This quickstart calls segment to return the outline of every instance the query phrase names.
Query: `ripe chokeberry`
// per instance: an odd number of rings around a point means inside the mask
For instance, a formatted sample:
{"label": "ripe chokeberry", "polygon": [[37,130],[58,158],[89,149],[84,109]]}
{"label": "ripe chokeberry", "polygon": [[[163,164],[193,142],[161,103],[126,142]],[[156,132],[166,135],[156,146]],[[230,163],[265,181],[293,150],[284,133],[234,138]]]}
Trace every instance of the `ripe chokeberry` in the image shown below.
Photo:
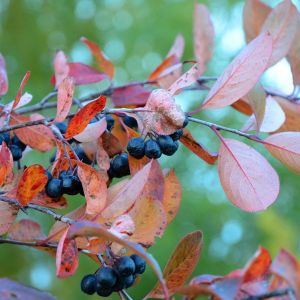
{"label": "ripe chokeberry", "polygon": [[1,145],[3,141],[7,144],[9,143],[10,139],[10,134],[7,132],[3,132],[5,133],[1,133],[0,136],[0,143]]}
{"label": "ripe chokeberry", "polygon": [[172,141],[176,141],[180,139],[183,134],[183,129],[179,129],[177,130],[172,134],[169,136],[174,140]]}
{"label": "ripe chokeberry", "polygon": [[113,291],[112,288],[106,288],[99,285],[98,284],[97,290],[97,294],[102,297],[107,297],[111,295]]}
{"label": "ripe chokeberry", "polygon": [[111,288],[116,284],[117,280],[117,275],[115,271],[112,268],[108,267],[103,267],[98,270],[96,274],[97,283],[103,288]]}
{"label": "ripe chokeberry", "polygon": [[84,276],[81,282],[81,290],[85,293],[91,295],[95,293],[97,288],[97,283],[95,275],[90,274],[85,276]]}
{"label": "ripe chokeberry", "polygon": [[14,135],[11,141],[11,143],[17,146],[23,151],[25,150],[26,146],[27,145],[23,143],[17,136],[18,135]]}
{"label": "ripe chokeberry", "polygon": [[135,265],[135,274],[141,274],[145,272],[146,267],[146,263],[144,259],[138,255],[136,254],[134,254],[129,257],[134,261]]}
{"label": "ripe chokeberry", "polygon": [[133,260],[129,257],[128,256],[124,256],[120,258],[119,258],[116,263],[115,265],[115,269],[119,276],[123,276],[125,277],[131,275],[133,275],[135,272],[135,264]]}
{"label": "ripe chokeberry", "polygon": [[144,140],[138,137],[134,137],[136,138],[132,138],[128,143],[127,148],[128,153],[132,156],[138,159],[140,159],[144,156],[145,152],[145,144]]}
{"label": "ripe chokeberry", "polygon": [[114,126],[114,122],[115,122],[113,117],[112,116],[107,114],[105,117],[106,117],[107,126],[107,130],[110,131],[111,131]]}
{"label": "ripe chokeberry", "polygon": [[59,197],[63,195],[63,190],[62,181],[61,179],[53,178],[47,183],[45,190],[47,195],[52,198],[56,198]]}
{"label": "ripe chokeberry", "polygon": [[138,127],[138,126],[137,122],[135,118],[129,116],[125,116],[124,118],[123,116],[123,121],[125,125],[131,128],[135,128]]}
{"label": "ripe chokeberry", "polygon": [[157,142],[153,140],[149,139],[151,140],[146,141],[145,144],[145,154],[148,158],[153,159],[157,159],[162,156],[162,152]]}
{"label": "ripe chokeberry", "polygon": [[178,147],[179,146],[177,141],[173,141],[173,139],[169,136],[159,136],[157,140],[158,143],[163,154],[168,155],[166,156],[170,156],[172,155],[177,151]]}
{"label": "ripe chokeberry", "polygon": [[77,176],[71,175],[66,175],[62,180],[63,192],[69,195],[76,195],[79,191],[79,189],[77,185],[77,181],[76,180]]}
{"label": "ripe chokeberry", "polygon": [[45,172],[47,177],[48,177],[48,181],[49,181],[53,178],[51,172],[49,170],[45,170],[47,171]]}
{"label": "ripe chokeberry", "polygon": [[123,278],[124,283],[124,287],[127,288],[131,287],[134,283],[135,281],[135,277],[132,275],[130,275]]}
{"label": "ripe chokeberry", "polygon": [[130,174],[129,164],[128,159],[128,155],[127,153],[123,153],[114,157],[111,164],[112,172],[113,173],[115,177],[119,178]]}
{"label": "ripe chokeberry", "polygon": [[86,164],[91,164],[92,162],[87,156],[82,148],[78,145],[75,149],[75,152],[79,159],[81,161]]}
{"label": "ripe chokeberry", "polygon": [[17,145],[12,144],[8,146],[10,147],[9,148],[10,150],[14,161],[17,161],[21,159],[22,155],[22,149],[17,146]]}

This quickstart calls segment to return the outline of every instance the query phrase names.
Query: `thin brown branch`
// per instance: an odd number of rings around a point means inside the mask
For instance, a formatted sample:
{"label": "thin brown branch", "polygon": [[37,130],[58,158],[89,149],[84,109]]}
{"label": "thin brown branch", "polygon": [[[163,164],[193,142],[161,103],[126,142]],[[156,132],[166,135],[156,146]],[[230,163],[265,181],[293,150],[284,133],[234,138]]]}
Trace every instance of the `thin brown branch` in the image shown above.
{"label": "thin brown branch", "polygon": [[287,288],[283,289],[278,289],[268,292],[258,295],[253,296],[251,295],[248,296],[242,299],[243,300],[260,300],[272,298],[274,297],[289,296],[290,300],[296,300],[295,294],[293,289],[291,288]]}
{"label": "thin brown branch", "polygon": [[43,247],[52,248],[56,249],[57,247],[57,243],[50,243],[48,242],[42,243],[39,241],[33,242],[29,242],[16,240],[5,238],[0,238],[0,244],[10,244],[22,246],[35,247]]}

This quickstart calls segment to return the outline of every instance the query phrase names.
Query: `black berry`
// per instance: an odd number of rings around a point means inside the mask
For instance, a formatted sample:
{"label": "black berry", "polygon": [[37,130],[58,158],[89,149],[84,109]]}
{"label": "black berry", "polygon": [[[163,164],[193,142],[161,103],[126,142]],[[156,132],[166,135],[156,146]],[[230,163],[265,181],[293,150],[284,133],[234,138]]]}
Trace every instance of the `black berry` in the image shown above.
{"label": "black berry", "polygon": [[169,136],[174,140],[172,141],[176,141],[180,139],[183,134],[183,129],[178,129],[180,130],[177,130],[172,134]]}
{"label": "black berry", "polygon": [[124,279],[126,277],[118,276],[117,275],[117,280],[115,284],[112,289],[114,289],[112,290],[116,292],[120,291],[125,288],[125,284]]}
{"label": "black berry", "polygon": [[10,150],[13,157],[13,160],[16,161],[20,160],[22,156],[22,149],[17,146],[18,145],[11,144],[9,147]]}
{"label": "black berry", "polygon": [[124,124],[129,127],[131,128],[135,128],[139,126],[138,125],[137,122],[135,118],[129,116],[125,116],[123,119]]}
{"label": "black berry", "polygon": [[3,141],[7,144],[9,143],[10,139],[10,134],[7,132],[3,132],[5,133],[1,133],[0,136],[0,143],[1,145]]}
{"label": "black berry", "polygon": [[145,272],[146,267],[146,263],[144,259],[138,255],[136,254],[134,254],[129,257],[134,261],[135,265],[135,274],[141,274]]}
{"label": "black berry", "polygon": [[113,117],[110,115],[106,115],[107,129],[109,131],[111,131],[114,126],[114,122],[115,122]]}
{"label": "black berry", "polygon": [[133,260],[130,257],[126,256],[122,256],[124,257],[119,258],[116,263],[115,265],[115,269],[120,276],[126,276],[133,275],[135,272],[135,264]]}
{"label": "black berry", "polygon": [[53,124],[59,129],[59,131],[63,134],[65,134],[67,129],[67,127],[66,123],[62,122],[57,122]]}
{"label": "black berry", "polygon": [[48,183],[45,190],[47,195],[52,198],[56,198],[61,196],[63,195],[63,191],[62,180],[56,178],[52,178]]}
{"label": "black berry", "polygon": [[96,274],[97,282],[101,287],[106,288],[112,288],[115,284],[117,280],[117,275],[115,271],[112,268],[108,267],[103,267],[98,270]]}
{"label": "black berry", "polygon": [[148,158],[152,159],[156,159],[162,156],[162,152],[157,142],[153,140],[149,139],[151,140],[146,141],[145,144],[145,154]]}
{"label": "black berry", "polygon": [[52,179],[52,175],[50,171],[48,170],[46,170],[46,174],[48,178],[48,182],[49,181]]}
{"label": "black berry", "polygon": [[91,164],[92,162],[87,156],[81,147],[80,146],[75,148],[75,152],[79,159],[81,161],[86,164]]}
{"label": "black berry", "polygon": [[128,142],[127,149],[128,153],[132,156],[138,159],[140,159],[144,156],[145,152],[145,144],[144,140],[138,137],[134,138],[133,138]]}
{"label": "black berry", "polygon": [[110,296],[113,290],[110,288],[106,288],[99,286],[98,286],[97,290],[97,294],[102,297],[106,297]]}
{"label": "black berry", "polygon": [[85,293],[91,295],[95,293],[97,288],[97,283],[95,275],[88,275],[84,276],[81,282],[81,290]]}
{"label": "black berry", "polygon": [[131,287],[134,283],[135,281],[135,277],[132,275],[128,275],[130,276],[126,276],[123,280],[124,280],[124,287],[127,288]]}
{"label": "black berry", "polygon": [[188,117],[186,117],[183,123],[182,127],[184,128],[188,125],[189,121]]}
{"label": "black berry", "polygon": [[111,164],[113,175],[114,173],[115,177],[119,178],[130,174],[129,164],[128,159],[128,155],[127,153],[123,153],[121,154],[116,156],[112,161],[112,166]]}
{"label": "black berry", "polygon": [[23,151],[25,150],[26,146],[16,135],[14,135],[11,141],[11,143],[17,146]]}
{"label": "black berry", "polygon": [[63,192],[70,195],[76,195],[80,190],[80,186],[78,183],[79,180],[78,180],[77,176],[71,175],[66,175],[62,180]]}
{"label": "black berry", "polygon": [[169,136],[159,136],[157,140],[158,143],[163,154],[168,155],[166,156],[170,156],[172,155],[177,151],[178,147],[179,146],[177,141],[173,141],[173,139]]}

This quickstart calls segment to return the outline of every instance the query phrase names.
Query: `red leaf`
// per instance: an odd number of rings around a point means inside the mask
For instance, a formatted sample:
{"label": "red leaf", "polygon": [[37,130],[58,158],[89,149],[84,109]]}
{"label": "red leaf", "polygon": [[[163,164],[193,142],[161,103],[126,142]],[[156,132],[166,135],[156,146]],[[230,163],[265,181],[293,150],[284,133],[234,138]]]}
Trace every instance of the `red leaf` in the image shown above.
{"label": "red leaf", "polygon": [[205,5],[196,3],[194,7],[194,21],[193,25],[194,43],[194,49],[195,57],[197,61],[204,65],[209,61],[212,56],[214,40],[214,28],[207,8]]}
{"label": "red leaf", "polygon": [[[44,125],[36,125],[28,127],[13,130],[18,137],[24,144],[28,145],[32,148],[44,152],[49,151],[55,144],[55,139],[51,129]],[[20,115],[13,113],[11,116],[11,120],[10,125],[14,125],[30,121],[43,119],[44,117],[38,114],[34,114],[29,117]]]}
{"label": "red leaf", "polygon": [[[166,281],[166,284],[169,290],[170,294],[174,294],[174,290],[182,286],[192,273],[197,264],[199,259],[202,246],[202,233],[198,230],[187,235],[181,239],[176,248],[173,252],[163,272],[163,275]],[[146,297],[164,299],[163,291],[158,283],[151,292]]]}
{"label": "red leaf", "polygon": [[26,83],[30,76],[30,72],[28,71],[27,71],[24,77],[21,82],[20,86],[14,101],[12,109],[15,109],[18,105],[20,100],[23,93],[23,89]]}
{"label": "red leaf", "polygon": [[6,183],[6,181],[10,178],[13,173],[13,158],[11,153],[5,142],[2,142],[2,144],[0,147],[0,186],[1,186]]}
{"label": "red leaf", "polygon": [[[85,64],[77,62],[73,63],[68,63],[69,70],[68,73],[68,77],[72,77],[74,80],[75,85],[83,85],[95,83],[100,82],[108,78],[108,76],[104,73],[100,72],[97,70]],[[50,80],[51,84],[55,85],[56,84],[55,80],[55,76],[52,76]]]}
{"label": "red leaf", "polygon": [[261,32],[268,32],[271,34],[273,41],[273,51],[270,59],[267,66],[271,66],[276,63],[281,59],[286,56],[291,46],[294,39],[297,28],[298,16],[297,9],[290,0],[285,0],[276,6],[268,16],[262,28]]}
{"label": "red leaf", "polygon": [[279,179],[277,174],[265,158],[255,150],[242,142],[230,139],[222,139],[222,143],[219,151],[218,170],[222,186],[227,196],[232,203],[241,209],[252,212],[257,211],[264,210],[276,200],[279,192]]}
{"label": "red leaf", "polygon": [[151,92],[148,90],[142,85],[129,85],[129,86],[117,88],[114,89],[112,95],[111,94],[111,99],[114,105],[118,106],[139,105],[145,105],[149,96]]}
{"label": "red leaf", "polygon": [[115,70],[114,66],[111,61],[107,59],[101,49],[96,43],[89,40],[84,37],[83,37],[79,40],[85,44],[86,44],[96,59],[101,69],[112,79],[114,75]]}
{"label": "red leaf", "polygon": [[92,215],[97,215],[103,210],[106,205],[107,197],[107,184],[106,186],[107,179],[107,174],[97,170],[90,166],[76,160],[78,167],[78,176],[81,182],[83,187],[87,205],[86,209],[86,213]]}
{"label": "red leaf", "polygon": [[175,100],[169,92],[165,90],[161,89],[157,89],[152,92],[147,101],[145,108],[146,112],[141,113],[140,116],[143,122],[145,129],[145,133],[152,131],[162,135],[168,135],[174,133],[178,129],[182,128],[184,122],[186,117],[180,106],[175,103]]}
{"label": "red leaf", "polygon": [[56,87],[58,87],[63,80],[68,76],[70,68],[68,63],[67,58],[63,51],[59,50],[60,51],[57,51],[54,58],[54,63],[53,61],[54,67],[55,79]]}
{"label": "red leaf", "polygon": [[91,119],[93,119],[98,112],[102,111],[105,106],[106,102],[106,97],[102,96],[100,96],[100,97],[89,103],[79,110],[73,118],[69,122],[67,130],[65,134],[65,138],[68,139],[82,132],[86,127],[89,123]]}
{"label": "red leaf", "polygon": [[78,250],[76,244],[75,239],[71,238],[68,237],[68,233],[70,232],[70,229],[67,229],[59,241],[56,254],[56,276],[62,278],[68,277],[74,274],[75,273],[78,266]]}
{"label": "red leaf", "polygon": [[1,201],[0,202],[0,235],[6,234],[11,225],[15,220],[17,216],[19,209],[17,206]]}
{"label": "red leaf", "polygon": [[242,282],[244,283],[261,280],[264,277],[268,274],[272,261],[272,259],[268,251],[264,248],[260,246],[253,257],[248,263],[244,269],[243,279]]}
{"label": "red leaf", "polygon": [[200,76],[201,76],[204,71],[204,66],[202,62],[199,62],[192,67],[180,77],[169,87],[168,91],[173,95],[183,88],[191,85],[196,82],[199,77]]}
{"label": "red leaf", "polygon": [[244,7],[243,16],[243,24],[247,42],[249,42],[253,39],[258,36],[265,21],[265,20],[272,9],[267,5],[261,1],[259,0],[247,0]]}
{"label": "red leaf", "polygon": [[203,160],[209,164],[214,164],[218,157],[218,154],[216,153],[211,153],[205,149],[202,145],[195,140],[192,135],[188,129],[184,129],[184,133],[182,137],[180,138],[180,142],[191,151]]}
{"label": "red leaf", "polygon": [[56,122],[60,122],[64,121],[70,110],[72,106],[74,90],[74,81],[71,77],[67,77],[59,84],[58,88],[57,101],[57,111],[55,119]]}
{"label": "red leaf", "polygon": [[82,143],[85,143],[95,141],[104,133],[107,127],[107,124],[105,116],[104,118],[103,118],[99,121],[92,123],[88,124],[82,132],[74,136],[74,138],[78,141]]}
{"label": "red leaf", "polygon": [[29,166],[31,167],[26,168],[18,184],[17,192],[16,197],[20,204],[24,206],[28,204],[39,192],[43,190],[46,184],[47,184],[48,178],[43,167],[40,165],[36,164],[34,165]]}
{"label": "red leaf", "polygon": [[267,150],[275,157],[294,171],[300,175],[300,132],[283,132],[268,136],[264,141],[264,144]]}
{"label": "red leaf", "polygon": [[266,68],[272,52],[272,37],[267,33],[261,34],[249,44],[242,51],[229,65],[215,83],[211,89],[204,102],[201,108],[221,108],[233,103],[248,93],[258,80],[259,78]]}
{"label": "red leaf", "polygon": [[5,60],[1,53],[0,54],[0,96],[5,95],[7,93],[8,89],[8,80],[7,76],[6,65]]}
{"label": "red leaf", "polygon": [[45,238],[45,235],[42,233],[40,224],[31,220],[23,219],[16,223],[11,226],[8,233],[8,237],[14,240],[25,241],[31,241],[40,240]]}

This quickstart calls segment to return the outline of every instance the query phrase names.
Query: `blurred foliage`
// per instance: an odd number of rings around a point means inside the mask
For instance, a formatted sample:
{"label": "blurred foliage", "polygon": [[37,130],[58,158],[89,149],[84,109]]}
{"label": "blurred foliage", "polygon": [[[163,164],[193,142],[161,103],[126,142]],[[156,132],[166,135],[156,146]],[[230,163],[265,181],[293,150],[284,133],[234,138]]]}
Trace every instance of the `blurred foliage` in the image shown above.
{"label": "blurred foliage", "polygon": [[[31,77],[25,89],[34,95],[34,101],[38,101],[52,89],[49,80],[52,70],[52,60],[56,49],[63,49],[72,60],[93,64],[92,58],[84,45],[80,44],[79,39],[83,35],[99,43],[106,53],[117,66],[117,83],[145,79],[167,53],[177,33],[181,32],[186,40],[185,60],[193,59],[192,40],[192,14],[194,1],[172,0],[157,1],[135,0],[105,0],[101,1],[91,0],[61,1],[55,0],[0,0],[0,29],[1,51],[6,58],[10,85],[9,92],[4,101],[12,99],[23,76],[27,70],[31,70]],[[280,173],[281,185],[281,193],[276,203],[265,212],[253,214],[243,212],[236,208],[226,199],[219,182],[216,166],[209,166],[182,147],[175,156],[161,161],[165,167],[174,167],[183,185],[183,196],[181,208],[176,218],[166,231],[162,239],[158,239],[150,251],[163,267],[176,244],[183,235],[197,229],[204,230],[204,246],[199,265],[194,274],[204,273],[223,274],[235,268],[241,267],[254,252],[259,244],[268,248],[274,256],[282,246],[299,256],[300,246],[298,233],[300,228],[299,217],[300,205],[299,178],[269,156],[262,148],[258,146]],[[0,245],[0,277],[8,277],[38,288],[50,291],[59,299],[97,299],[97,296],[85,296],[80,292],[79,283],[84,274],[95,272],[96,266],[94,262],[82,256],[77,274],[70,279],[60,280],[55,277],[55,261],[45,253],[26,248],[19,248],[15,246]],[[243,1],[221,1],[213,0],[208,3],[216,30],[216,40],[215,55],[206,72],[210,75],[218,75],[244,44],[242,28],[242,13]],[[246,118],[229,108],[219,111],[207,111],[198,116],[229,126],[239,128]],[[154,275],[148,270],[137,286],[128,290],[134,299],[141,299],[154,284]],[[191,129],[199,139],[211,149],[217,149],[217,141],[208,129],[190,124]],[[203,92],[186,92],[177,98],[187,112],[205,96]],[[30,152],[25,155],[24,164],[41,163],[48,167],[50,154]],[[53,222],[50,218],[30,213],[28,217],[33,217],[42,220],[45,233]],[[70,208],[78,206],[82,199],[71,198]],[[88,93],[100,86],[94,86],[79,90],[81,94]],[[279,1],[268,1],[273,5]]]}

